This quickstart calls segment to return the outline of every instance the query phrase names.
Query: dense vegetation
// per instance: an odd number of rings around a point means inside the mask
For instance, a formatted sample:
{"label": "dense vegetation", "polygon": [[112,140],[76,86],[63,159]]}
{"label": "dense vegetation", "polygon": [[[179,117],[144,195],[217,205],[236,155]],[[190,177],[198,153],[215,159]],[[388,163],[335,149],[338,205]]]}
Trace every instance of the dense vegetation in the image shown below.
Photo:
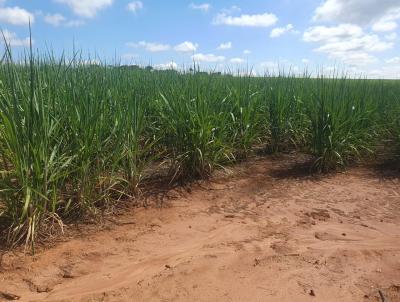
{"label": "dense vegetation", "polygon": [[399,139],[400,85],[399,81],[357,79],[335,76],[327,78],[283,74],[273,77],[258,77],[211,74],[193,71],[183,73],[117,66],[89,65],[80,60],[56,60],[51,57],[28,55],[24,63],[12,63],[11,53],[7,52],[0,66],[0,222],[7,227],[8,241],[32,243],[47,225],[62,224],[63,219],[79,213],[95,213],[98,207],[136,196],[140,192],[139,185],[146,177],[148,168],[155,169],[161,165],[168,168],[170,181],[177,181],[209,176],[212,170],[245,158],[251,154],[255,146],[264,148],[265,152],[278,152],[292,148],[315,155],[313,170],[321,172],[343,167],[349,162],[370,155],[386,139]]}

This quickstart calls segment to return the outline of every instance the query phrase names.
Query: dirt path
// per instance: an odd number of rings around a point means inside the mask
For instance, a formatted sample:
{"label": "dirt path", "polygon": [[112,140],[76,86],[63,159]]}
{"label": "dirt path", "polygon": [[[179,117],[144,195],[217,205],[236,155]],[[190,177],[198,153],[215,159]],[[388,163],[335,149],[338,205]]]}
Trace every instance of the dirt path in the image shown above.
{"label": "dirt path", "polygon": [[107,230],[84,236],[60,244],[33,257],[14,255],[4,255],[0,277],[0,291],[16,294],[21,297],[18,301],[278,301],[282,302],[305,301],[381,301],[379,291],[391,302],[400,301],[400,181],[398,177],[383,178],[371,169],[363,168],[352,169],[345,173],[317,179],[305,175],[294,159],[285,156],[285,160],[255,160],[236,167],[232,176],[216,177],[210,182],[194,185],[190,193],[183,190],[169,192],[162,208],[154,207],[132,211],[120,218],[121,225],[114,225]]}

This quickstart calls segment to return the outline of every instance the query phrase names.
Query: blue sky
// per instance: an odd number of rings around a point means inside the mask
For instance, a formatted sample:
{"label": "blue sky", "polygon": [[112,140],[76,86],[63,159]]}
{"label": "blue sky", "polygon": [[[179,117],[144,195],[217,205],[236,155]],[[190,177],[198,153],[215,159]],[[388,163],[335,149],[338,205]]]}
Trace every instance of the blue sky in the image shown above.
{"label": "blue sky", "polygon": [[235,70],[250,67],[259,75],[266,69],[275,70],[279,67],[300,72],[306,68],[312,71],[323,68],[328,71],[335,67],[357,75],[361,73],[370,77],[400,78],[400,48],[399,44],[400,0],[251,0],[189,1],[143,0],[139,1],[125,0],[0,0],[0,25],[7,39],[16,53],[20,53],[28,44],[28,24],[31,19],[34,48],[41,50],[50,49],[59,55],[64,50],[71,53],[73,44],[86,55],[90,54],[94,62],[96,56],[103,61],[111,61],[117,56],[124,63],[152,64],[158,68],[189,66],[194,59],[203,69]]}

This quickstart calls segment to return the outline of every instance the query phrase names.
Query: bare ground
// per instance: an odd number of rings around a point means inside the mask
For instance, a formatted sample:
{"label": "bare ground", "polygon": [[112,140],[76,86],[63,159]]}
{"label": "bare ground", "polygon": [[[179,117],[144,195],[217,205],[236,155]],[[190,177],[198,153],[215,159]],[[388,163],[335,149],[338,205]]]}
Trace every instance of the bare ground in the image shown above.
{"label": "bare ground", "polygon": [[353,168],[346,172],[319,178],[308,176],[306,167],[294,157],[286,156],[276,159],[258,159],[236,166],[230,176],[216,175],[211,181],[194,184],[190,190],[178,189],[167,193],[160,208],[160,202],[153,202],[149,208],[131,210],[118,218],[119,223],[110,225],[100,232],[83,232],[80,236],[40,251],[36,256],[8,253],[2,256],[0,276],[0,301],[18,297],[20,301],[278,301],[282,302],[305,301],[392,301],[400,301],[400,182],[398,174],[386,175],[371,167]]}

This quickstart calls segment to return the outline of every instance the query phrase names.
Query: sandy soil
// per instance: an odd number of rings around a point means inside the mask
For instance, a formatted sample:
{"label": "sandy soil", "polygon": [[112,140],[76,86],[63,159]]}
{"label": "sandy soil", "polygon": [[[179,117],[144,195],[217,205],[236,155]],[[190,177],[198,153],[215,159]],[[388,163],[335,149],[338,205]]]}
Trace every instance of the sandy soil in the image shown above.
{"label": "sandy soil", "polygon": [[1,300],[12,299],[7,294],[19,295],[21,301],[278,301],[282,302],[305,301],[400,301],[400,181],[397,174],[385,177],[378,171],[368,167],[351,169],[344,173],[318,178],[309,176],[295,157],[286,156],[278,159],[258,159],[236,166],[230,176],[216,175],[211,181],[193,185],[190,190],[179,189],[168,192],[163,199],[146,209],[133,210],[118,218],[119,223],[107,226],[106,230],[87,233],[39,252],[36,256],[24,256],[18,253],[7,253],[2,257],[0,277]]}

